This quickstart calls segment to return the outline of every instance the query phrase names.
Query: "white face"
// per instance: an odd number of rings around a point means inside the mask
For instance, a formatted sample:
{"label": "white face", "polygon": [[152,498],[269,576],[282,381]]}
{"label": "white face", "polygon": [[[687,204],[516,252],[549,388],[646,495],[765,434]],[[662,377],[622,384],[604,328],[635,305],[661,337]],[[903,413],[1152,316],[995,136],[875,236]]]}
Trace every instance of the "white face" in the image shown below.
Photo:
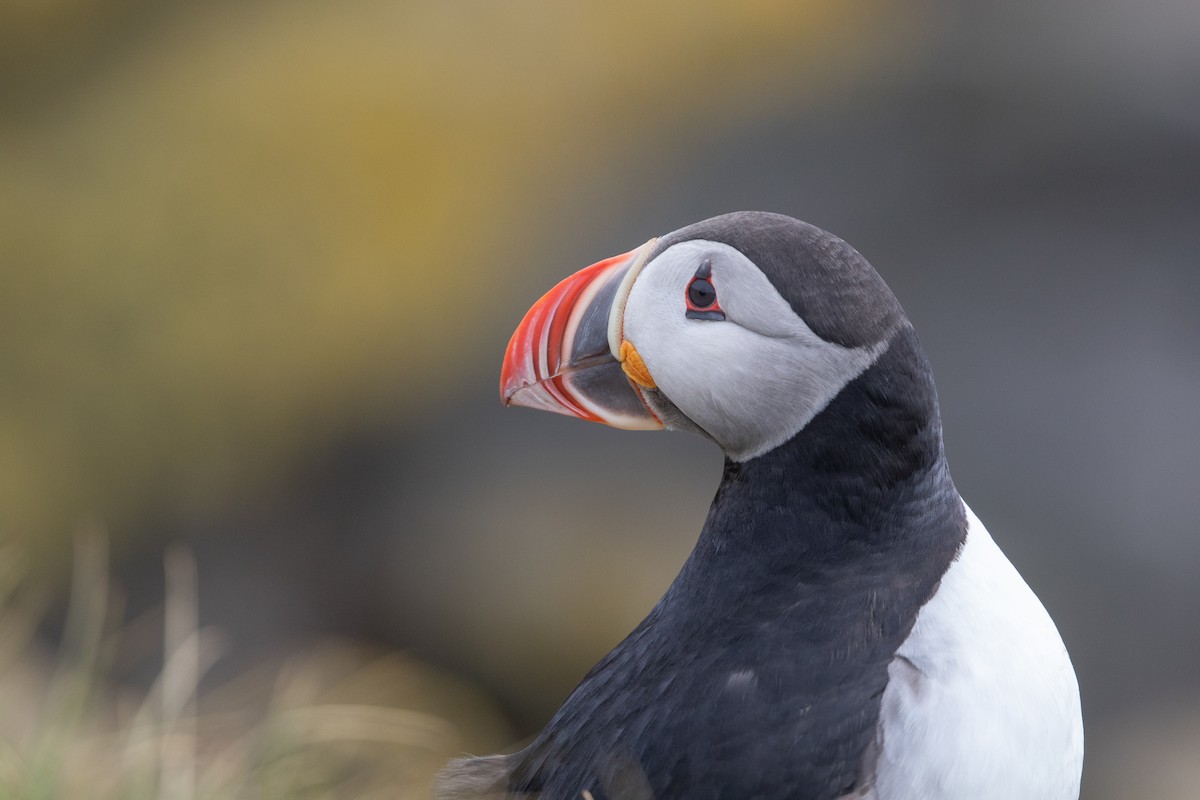
{"label": "white face", "polygon": [[[678,409],[713,438],[734,461],[743,461],[767,452],[795,435],[850,381],[866,369],[886,347],[886,343],[850,349],[820,339],[797,314],[766,277],[749,259],[728,245],[705,240],[691,240],[671,246],[646,265],[634,278],[624,306],[622,336],[636,348],[658,388]],[[687,289],[706,260],[711,263],[711,280],[724,320],[689,318]]]}

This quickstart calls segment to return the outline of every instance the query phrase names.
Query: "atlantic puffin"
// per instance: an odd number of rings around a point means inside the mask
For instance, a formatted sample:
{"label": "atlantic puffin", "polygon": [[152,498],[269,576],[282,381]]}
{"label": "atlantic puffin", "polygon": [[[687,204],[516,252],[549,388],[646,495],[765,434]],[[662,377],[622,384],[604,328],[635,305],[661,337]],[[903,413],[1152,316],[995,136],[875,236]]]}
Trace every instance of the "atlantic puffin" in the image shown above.
{"label": "atlantic puffin", "polygon": [[707,436],[725,453],[724,473],[696,546],[667,592],[640,625],[585,676],[544,729],[520,752],[452,761],[436,781],[435,794],[443,800],[475,798],[565,800],[1074,800],[1078,794],[1084,748],[1077,678],[1060,635],[1043,606],[959,495],[948,469],[932,372],[910,322],[884,280],[852,246],[822,229],[777,213],[738,212],[695,223],[579,271],[538,300],[517,328],[504,355],[500,390],[504,403],[537,408],[629,429],[681,429]]}

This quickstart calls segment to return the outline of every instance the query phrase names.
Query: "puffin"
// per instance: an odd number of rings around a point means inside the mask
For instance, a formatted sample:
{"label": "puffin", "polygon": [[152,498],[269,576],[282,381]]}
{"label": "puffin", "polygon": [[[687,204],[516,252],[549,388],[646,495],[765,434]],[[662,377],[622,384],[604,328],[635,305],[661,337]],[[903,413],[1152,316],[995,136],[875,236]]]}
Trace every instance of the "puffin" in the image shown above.
{"label": "puffin", "polygon": [[665,594],[634,631],[588,672],[542,731],[517,753],[453,760],[434,781],[439,800],[1073,800],[1079,796],[1084,733],[1076,675],[1059,632],[1039,600],[958,493],[947,466],[936,390],[927,358],[898,300],[872,266],[848,243],[813,225],[771,212],[736,212],[695,223],[574,273],[534,303],[510,339],[501,370],[502,401],[629,429],[685,429],[712,440],[724,453],[723,476],[695,547]]}

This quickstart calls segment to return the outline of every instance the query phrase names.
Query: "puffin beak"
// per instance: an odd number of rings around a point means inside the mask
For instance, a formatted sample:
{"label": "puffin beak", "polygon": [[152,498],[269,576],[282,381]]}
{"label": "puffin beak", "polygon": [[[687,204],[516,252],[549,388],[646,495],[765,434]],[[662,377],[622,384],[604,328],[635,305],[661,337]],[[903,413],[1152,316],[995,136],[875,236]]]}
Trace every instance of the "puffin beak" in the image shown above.
{"label": "puffin beak", "polygon": [[503,404],[530,407],[599,422],[623,429],[662,429],[663,425],[646,404],[642,391],[654,387],[652,378],[632,344],[622,338],[624,304],[637,273],[643,267],[656,241],[652,240],[633,251],[598,262],[565,279],[538,300],[526,314],[508,343],[501,371],[500,391]]}

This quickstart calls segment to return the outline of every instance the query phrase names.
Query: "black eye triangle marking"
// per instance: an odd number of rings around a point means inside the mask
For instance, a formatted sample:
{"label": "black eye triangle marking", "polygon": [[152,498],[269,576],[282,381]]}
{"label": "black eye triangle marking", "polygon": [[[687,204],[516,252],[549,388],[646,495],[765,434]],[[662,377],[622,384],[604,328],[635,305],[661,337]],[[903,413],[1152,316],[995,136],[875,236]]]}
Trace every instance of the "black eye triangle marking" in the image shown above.
{"label": "black eye triangle marking", "polygon": [[711,259],[705,259],[695,273],[694,277],[698,279],[711,279],[712,268]]}

